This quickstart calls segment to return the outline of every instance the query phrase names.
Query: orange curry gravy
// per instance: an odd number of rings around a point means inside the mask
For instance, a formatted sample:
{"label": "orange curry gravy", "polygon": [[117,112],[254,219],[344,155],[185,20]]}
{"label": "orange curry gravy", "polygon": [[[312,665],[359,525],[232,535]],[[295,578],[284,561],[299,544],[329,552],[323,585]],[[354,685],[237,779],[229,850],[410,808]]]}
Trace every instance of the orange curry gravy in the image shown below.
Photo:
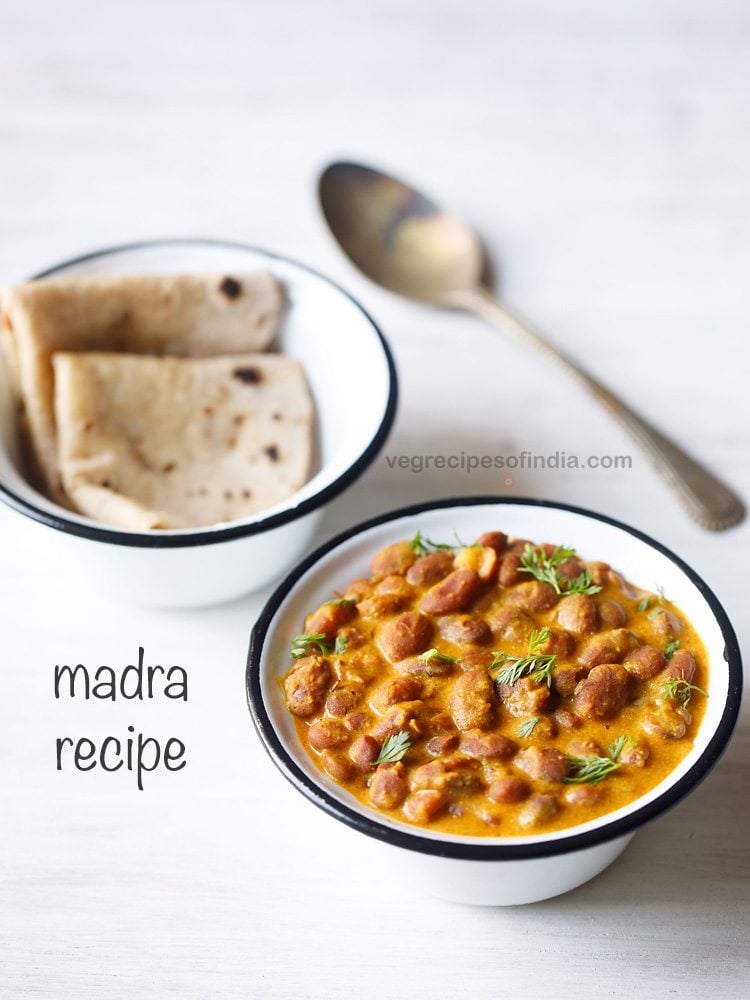
{"label": "orange curry gravy", "polygon": [[283,680],[287,707],[294,716],[299,738],[316,765],[361,802],[399,820],[456,835],[504,836],[556,830],[579,824],[628,804],[664,779],[688,753],[705,709],[707,659],[702,643],[684,615],[665,596],[634,588],[604,562],[585,562],[571,550],[513,539],[493,530],[468,546],[442,546],[418,536],[389,546],[373,557],[370,578],[359,579],[308,616],[291,650],[294,661]]}

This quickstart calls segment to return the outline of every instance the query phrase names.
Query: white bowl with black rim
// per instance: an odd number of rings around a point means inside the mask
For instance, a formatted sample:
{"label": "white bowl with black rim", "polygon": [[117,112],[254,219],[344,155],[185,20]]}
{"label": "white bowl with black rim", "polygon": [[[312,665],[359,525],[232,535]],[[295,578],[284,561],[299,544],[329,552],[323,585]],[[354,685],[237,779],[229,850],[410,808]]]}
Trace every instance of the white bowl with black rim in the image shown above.
{"label": "white bowl with black rim", "polygon": [[355,300],[333,282],[304,265],[272,253],[242,244],[200,239],[170,239],[126,245],[98,251],[50,267],[34,278],[138,274],[227,273],[267,268],[283,283],[288,304],[275,342],[279,351],[298,359],[304,367],[315,405],[314,467],[306,485],[278,505],[244,519],[205,528],[149,532],[115,529],[63,508],[37,491],[26,479],[21,461],[16,409],[7,372],[0,363],[0,498],[22,518],[15,523],[29,531],[28,546],[42,569],[46,560],[61,565],[96,589],[125,602],[164,607],[197,606],[224,601],[267,584],[287,570],[309,546],[326,503],[357,479],[374,460],[394,422],[398,381],[391,353],[376,323]]}
{"label": "white bowl with black rim", "polygon": [[[439,897],[471,904],[506,905],[534,902],[569,891],[600,873],[622,852],[639,828],[681,800],[704,778],[724,750],[737,720],[742,688],[742,668],[736,637],[724,610],[704,581],[675,554],[639,531],[598,513],[543,500],[477,497],[445,500],[399,509],[346,531],[314,552],[284,580],[268,602],[252,632],[247,665],[247,699],[259,737],[280,771],[306,799],[360,836],[362,844],[381,845],[382,862],[399,876]],[[306,614],[357,577],[368,575],[371,555],[392,542],[414,536],[418,529],[431,538],[473,538],[488,530],[574,546],[584,558],[608,562],[636,585],[652,590],[660,584],[691,621],[704,642],[709,658],[708,698],[705,716],[687,756],[665,780],[629,805],[591,821],[559,831],[512,837],[469,837],[436,833],[393,819],[361,803],[316,768],[297,738],[293,719],[285,707],[279,678],[289,669],[288,649]]]}

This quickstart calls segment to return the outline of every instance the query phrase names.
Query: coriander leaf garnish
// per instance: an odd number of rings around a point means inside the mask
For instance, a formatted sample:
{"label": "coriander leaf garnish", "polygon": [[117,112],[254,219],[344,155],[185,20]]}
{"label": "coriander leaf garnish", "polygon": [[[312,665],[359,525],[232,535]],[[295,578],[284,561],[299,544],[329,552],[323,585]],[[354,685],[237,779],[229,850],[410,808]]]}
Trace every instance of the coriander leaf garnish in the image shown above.
{"label": "coriander leaf garnish", "polygon": [[669,660],[680,647],[680,640],[676,638],[670,641],[665,645],[664,649],[664,653],[665,657]]}
{"label": "coriander leaf garnish", "polygon": [[489,667],[490,671],[497,669],[496,682],[500,685],[516,683],[522,676],[529,675],[539,684],[545,683],[551,687],[553,669],[556,663],[557,654],[541,654],[537,651],[547,642],[551,634],[547,627],[532,632],[529,641],[528,655],[524,657],[513,656],[504,652],[493,651],[493,660]]}
{"label": "coriander leaf garnish", "polygon": [[447,543],[437,543],[423,536],[423,543],[433,550],[438,551],[451,551],[459,547],[455,544]]}
{"label": "coriander leaf garnish", "polygon": [[372,766],[384,763],[394,763],[400,761],[411,746],[411,739],[409,733],[405,731],[386,737],[382,745],[378,757],[373,761]]}
{"label": "coriander leaf garnish", "polygon": [[573,581],[569,582],[565,585],[564,594],[574,594],[593,595],[601,591],[602,587],[593,583],[590,570],[586,568]]}
{"label": "coriander leaf garnish", "polygon": [[562,593],[560,585],[560,579],[556,569],[558,565],[575,554],[575,550],[560,546],[556,547],[552,553],[548,555],[541,549],[535,548],[532,543],[527,543],[522,554],[519,572],[528,573],[541,582],[550,583],[558,594]]}
{"label": "coriander leaf garnish", "polygon": [[663,586],[657,585],[656,587],[656,591],[658,595],[659,602],[663,604],[664,603],[668,602],[665,593]]}
{"label": "coriander leaf garnish", "polygon": [[692,692],[697,692],[707,698],[708,695],[706,691],[682,678],[678,678],[664,682],[660,686],[666,697],[674,698],[678,703],[684,707],[688,705],[692,697]]}
{"label": "coriander leaf garnish", "polygon": [[454,664],[459,661],[455,658],[439,652],[436,648],[431,648],[418,656],[419,660],[425,663],[428,663],[434,660],[444,663],[450,664]]}
{"label": "coriander leaf garnish", "polygon": [[429,550],[426,545],[420,530],[418,530],[409,543],[411,548],[416,552],[418,556],[423,556],[428,554]]}
{"label": "coriander leaf garnish", "polygon": [[647,617],[647,620],[653,620],[658,616],[664,614],[665,612],[663,608],[657,608],[652,610]]}
{"label": "coriander leaf garnish", "polygon": [[527,542],[522,555],[519,572],[528,573],[541,582],[550,584],[558,595],[575,594],[593,595],[601,591],[602,587],[593,583],[590,570],[586,569],[572,581],[559,574],[557,567],[577,553],[575,549],[558,546],[549,554]]}
{"label": "coriander leaf garnish", "polygon": [[454,530],[456,544],[443,543],[435,542],[425,536],[419,529],[409,543],[411,547],[420,557],[438,551],[453,551],[460,548],[470,548],[479,547],[476,542],[470,545],[462,541]]}
{"label": "coriander leaf garnish", "polygon": [[518,736],[521,738],[525,738],[529,737],[540,720],[536,715],[523,721],[518,728]]}
{"label": "coriander leaf garnish", "polygon": [[345,634],[340,634],[342,635],[338,635],[335,642],[334,651],[338,656],[344,653],[348,645],[349,641],[349,637]]}
{"label": "coriander leaf garnish", "polygon": [[308,634],[299,634],[292,640],[290,651],[291,657],[296,660],[309,655],[309,646],[316,646],[320,653],[324,656],[330,654],[330,646],[324,633],[310,633]]}
{"label": "coriander leaf garnish", "polygon": [[556,658],[555,654],[544,656],[512,657],[505,653],[493,653],[494,658],[489,668],[490,670],[497,669],[496,681],[499,685],[514,684],[525,675],[530,675],[538,683],[546,683],[551,688],[551,674]]}
{"label": "coriander leaf garnish", "polygon": [[420,557],[436,551],[451,551],[458,546],[445,543],[435,543],[422,534],[422,532],[418,530],[413,538],[409,543],[412,548]]}
{"label": "coriander leaf garnish", "polygon": [[649,606],[650,601],[650,597],[647,596],[637,603],[636,610],[641,613],[647,610]]}
{"label": "coriander leaf garnish", "polygon": [[621,764],[609,757],[601,757],[593,755],[582,757],[571,757],[567,758],[571,771],[570,775],[561,779],[566,783],[578,783],[597,784],[612,772],[620,768]]}
{"label": "coriander leaf garnish", "polygon": [[342,597],[338,597],[325,602],[329,605],[336,606],[341,606],[350,607],[356,605],[356,600]]}
{"label": "coriander leaf garnish", "polygon": [[470,543],[466,543],[461,540],[456,531],[454,531],[454,537],[456,538],[457,544],[454,548],[481,548],[485,547],[478,542]]}
{"label": "coriander leaf garnish", "polygon": [[638,745],[632,737],[625,735],[621,735],[608,745],[607,750],[609,756],[612,761],[617,762],[625,745],[628,744],[634,747]]}
{"label": "coriander leaf garnish", "polygon": [[530,636],[528,646],[528,650],[531,655],[535,655],[540,653],[541,649],[551,638],[551,631],[549,627],[545,626],[538,630],[533,630]]}

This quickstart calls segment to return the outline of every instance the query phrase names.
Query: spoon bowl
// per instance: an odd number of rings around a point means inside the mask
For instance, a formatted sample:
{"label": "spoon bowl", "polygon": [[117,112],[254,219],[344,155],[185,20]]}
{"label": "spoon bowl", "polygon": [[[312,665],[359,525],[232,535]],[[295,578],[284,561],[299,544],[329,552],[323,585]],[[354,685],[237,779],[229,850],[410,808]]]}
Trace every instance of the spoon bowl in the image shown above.
{"label": "spoon bowl", "polygon": [[486,262],[481,243],[474,230],[413,187],[372,167],[351,162],[334,162],[324,170],[319,180],[319,195],[323,214],[336,240],[355,265],[374,282],[397,294],[432,305],[458,308],[475,313],[499,329],[532,347],[567,372],[622,424],[671,487],[688,512],[699,523],[710,530],[722,530],[738,523],[745,517],[745,505],[731,489],[685,451],[639,415],[593,375],[495,298],[482,282]]}
{"label": "spoon bowl", "polygon": [[435,304],[450,304],[454,293],[479,286],[484,266],[483,248],[475,232],[459,218],[445,211],[430,199],[401,181],[369,167],[350,162],[337,162],[329,166],[321,175],[319,189],[321,206],[328,225],[345,252],[361,271],[377,284],[406,297]]}

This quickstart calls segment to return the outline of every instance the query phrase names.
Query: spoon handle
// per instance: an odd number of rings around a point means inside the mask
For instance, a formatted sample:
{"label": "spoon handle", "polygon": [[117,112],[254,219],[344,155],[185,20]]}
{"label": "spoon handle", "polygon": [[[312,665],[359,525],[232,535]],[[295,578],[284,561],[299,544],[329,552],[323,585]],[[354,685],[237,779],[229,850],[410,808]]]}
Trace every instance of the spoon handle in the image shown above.
{"label": "spoon handle", "polygon": [[476,314],[501,330],[509,333],[555,362],[585,386],[600,403],[614,415],[652,462],[655,468],[667,481],[693,519],[709,530],[724,530],[742,521],[745,515],[745,505],[735,493],[676,444],[627,406],[621,399],[574,361],[555,348],[525,322],[506,308],[487,289],[477,288],[453,293],[448,304]]}

